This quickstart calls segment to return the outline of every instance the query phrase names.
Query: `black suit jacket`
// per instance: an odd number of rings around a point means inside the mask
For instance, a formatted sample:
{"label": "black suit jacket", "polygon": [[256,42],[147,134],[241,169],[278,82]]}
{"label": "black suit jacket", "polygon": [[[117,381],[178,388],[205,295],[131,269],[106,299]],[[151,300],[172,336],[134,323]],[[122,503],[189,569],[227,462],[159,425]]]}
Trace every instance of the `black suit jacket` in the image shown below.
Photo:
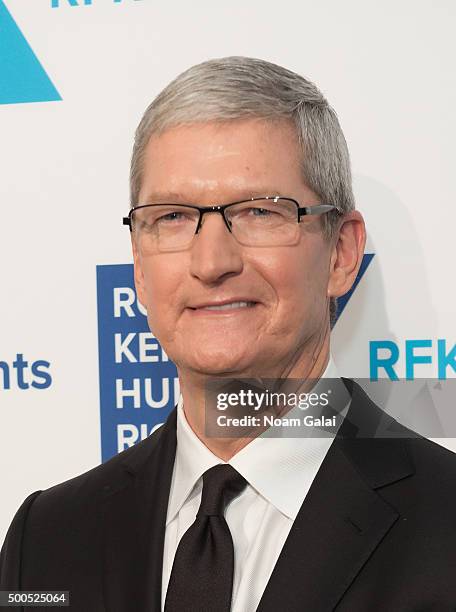
{"label": "black suit jacket", "polygon": [[[293,525],[258,607],[258,612],[454,612],[456,608],[456,455],[404,428],[378,408],[358,385],[349,379],[343,379],[353,396],[349,413],[325,458]],[[81,612],[160,612],[162,558],[167,507],[176,447],[176,407],[164,425],[146,439],[86,473],[49,489],[33,493],[25,500],[12,521],[0,557],[0,590],[70,590],[71,610]],[[371,439],[380,429],[390,431],[392,438]]]}

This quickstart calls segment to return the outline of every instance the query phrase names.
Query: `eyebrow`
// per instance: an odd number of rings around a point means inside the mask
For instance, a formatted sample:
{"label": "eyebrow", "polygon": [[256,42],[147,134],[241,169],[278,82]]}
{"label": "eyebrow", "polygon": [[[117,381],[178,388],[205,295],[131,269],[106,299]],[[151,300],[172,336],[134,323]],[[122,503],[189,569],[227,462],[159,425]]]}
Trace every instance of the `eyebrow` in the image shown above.
{"label": "eyebrow", "polygon": [[[191,204],[195,204],[198,203],[198,199],[187,197],[180,193],[179,192],[168,192],[153,192],[142,198],[140,204],[167,203],[179,202]],[[229,202],[233,202],[247,200],[258,197],[267,196],[286,196],[278,189],[267,188],[259,190],[257,189],[247,190],[243,190],[232,196]],[[213,203],[218,204],[223,202],[214,200]]]}

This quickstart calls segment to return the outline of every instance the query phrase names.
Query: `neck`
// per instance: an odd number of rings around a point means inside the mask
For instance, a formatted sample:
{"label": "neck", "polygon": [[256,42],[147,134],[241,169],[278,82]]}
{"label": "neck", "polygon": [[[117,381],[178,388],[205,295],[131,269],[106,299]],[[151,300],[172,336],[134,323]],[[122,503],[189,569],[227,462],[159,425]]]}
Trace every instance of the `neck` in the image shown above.
{"label": "neck", "polygon": [[[185,416],[191,428],[201,441],[218,457],[224,461],[227,461],[248,444],[255,438],[223,438],[209,437],[205,435],[205,411],[206,383],[209,377],[205,375],[191,373],[186,371],[181,371],[178,367],[180,387],[183,398],[183,403]],[[325,370],[329,361],[329,328],[318,350],[313,349],[302,353],[296,363],[288,368],[287,378],[319,379]],[[238,372],[238,376],[244,375]],[[279,374],[278,378],[284,376]],[[234,373],[230,378],[235,377]]]}

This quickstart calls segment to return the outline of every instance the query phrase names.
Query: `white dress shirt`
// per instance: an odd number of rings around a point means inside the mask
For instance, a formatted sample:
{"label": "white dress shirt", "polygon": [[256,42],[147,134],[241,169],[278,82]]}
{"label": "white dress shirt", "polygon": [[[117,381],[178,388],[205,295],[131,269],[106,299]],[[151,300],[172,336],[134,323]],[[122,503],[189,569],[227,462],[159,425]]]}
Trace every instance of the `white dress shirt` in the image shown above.
{"label": "white dress shirt", "polygon": [[[235,561],[231,612],[255,612],[294,521],[334,437],[280,437],[280,431],[273,432],[276,437],[261,435],[255,438],[229,460],[225,462],[210,451],[192,430],[185,416],[181,394],[177,409],[177,445],[167,515],[164,548],[162,583],[162,612],[175,554],[181,537],[194,521],[200,504],[202,487],[202,473],[220,463],[230,463],[248,482],[243,492],[227,506],[225,517],[232,535]],[[338,409],[344,417],[350,404],[350,397],[339,377],[336,367],[331,357],[321,378],[337,379],[344,390],[343,400]],[[291,416],[296,409],[292,409],[287,416]]]}

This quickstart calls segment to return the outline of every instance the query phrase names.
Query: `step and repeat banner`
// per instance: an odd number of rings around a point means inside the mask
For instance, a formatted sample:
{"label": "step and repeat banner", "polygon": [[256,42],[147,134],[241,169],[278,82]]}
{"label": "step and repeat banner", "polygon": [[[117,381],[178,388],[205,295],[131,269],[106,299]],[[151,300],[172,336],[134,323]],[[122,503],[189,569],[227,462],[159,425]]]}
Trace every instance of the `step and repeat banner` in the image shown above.
{"label": "step and repeat banner", "polygon": [[[0,512],[0,541],[21,501],[32,491],[48,487],[86,471],[142,439],[162,423],[180,395],[176,368],[147,326],[145,311],[135,295],[129,234],[121,219],[129,210],[128,178],[134,131],[144,111],[156,94],[181,71],[208,58],[236,55],[259,57],[293,69],[317,84],[337,112],[350,149],[357,206],[367,222],[368,240],[362,266],[353,289],[339,301],[338,317],[332,331],[332,354],[341,374],[348,377],[446,380],[456,376],[453,264],[456,193],[454,180],[456,83],[454,67],[456,11],[453,1],[321,2],[283,0],[280,4],[258,0],[227,3],[137,0],[0,0],[0,153],[1,157],[0,288],[0,446],[2,501]],[[455,440],[448,435],[436,441],[456,451]]]}

